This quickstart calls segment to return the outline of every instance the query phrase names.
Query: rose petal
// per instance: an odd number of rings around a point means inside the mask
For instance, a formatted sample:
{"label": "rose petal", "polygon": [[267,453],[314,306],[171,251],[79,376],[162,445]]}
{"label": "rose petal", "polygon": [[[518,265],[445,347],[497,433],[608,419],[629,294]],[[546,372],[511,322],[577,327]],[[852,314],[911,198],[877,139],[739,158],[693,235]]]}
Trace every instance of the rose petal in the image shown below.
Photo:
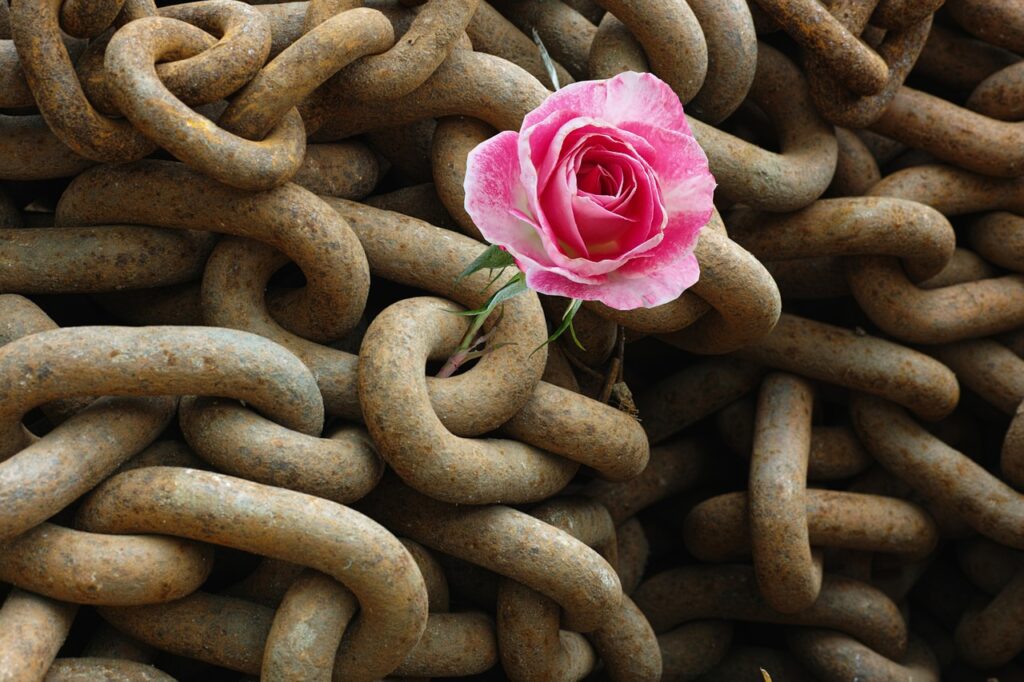
{"label": "rose petal", "polygon": [[[661,227],[667,224],[666,213],[654,186],[654,181],[647,169],[643,182],[647,184],[634,198],[643,213],[636,222],[619,235],[618,249],[610,250],[608,246],[598,244],[598,249],[609,253],[589,254],[589,242],[582,238],[583,228],[574,211],[572,187],[567,186],[564,175],[559,176],[551,182],[539,199],[537,213],[542,216],[541,229],[545,243],[550,239],[558,244],[548,255],[551,261],[562,269],[578,273],[586,277],[595,277],[619,268],[630,259],[656,246],[662,240]],[[576,248],[583,248],[582,257],[573,257]],[[643,163],[635,159],[630,159],[634,163]],[[631,211],[627,208],[624,212],[627,216]]]}
{"label": "rose petal", "polygon": [[581,196],[587,196],[608,210],[613,211],[629,199],[636,192],[636,181],[631,173],[626,173],[621,164],[596,166],[600,173],[600,193],[589,193],[581,191]]}
{"label": "rose petal", "polygon": [[516,149],[518,134],[513,131],[505,131],[478,145],[468,156],[465,183],[465,208],[484,238],[491,243],[506,247],[513,255],[525,255],[540,264],[551,264],[537,228],[525,219],[530,217],[526,194],[520,183],[520,168]]}
{"label": "rose petal", "polygon": [[631,121],[641,121],[682,133],[690,134],[690,129],[683,112],[683,107],[678,97],[668,85],[652,74],[646,73],[626,72],[604,81],[583,81],[567,85],[548,97],[542,104],[524,117],[522,132],[534,126],[555,112],[565,112],[563,121],[579,116],[596,118],[614,126]]}
{"label": "rose petal", "polygon": [[693,251],[699,238],[700,230],[709,220],[713,208],[709,207],[706,214],[679,212],[669,218],[668,223],[662,233],[662,239],[656,248],[647,249],[640,257],[631,258],[616,271],[627,277],[643,277],[664,267],[666,263],[676,262],[685,254]]}
{"label": "rose petal", "polygon": [[547,195],[547,208],[542,207],[541,195],[545,186],[551,183],[551,178],[557,168],[564,167],[566,162],[575,162],[575,156],[586,142],[585,138],[576,140],[569,150],[562,150],[567,136],[580,129],[589,127],[592,123],[585,119],[575,119],[562,124],[562,115],[555,111],[549,119],[520,135],[518,142],[521,181],[531,213],[536,216],[542,242],[550,260],[559,266],[567,266],[573,260],[587,256],[586,247],[578,233],[571,209],[571,196],[575,194],[575,187],[570,194],[566,183],[562,183],[563,196]]}
{"label": "rose petal", "polygon": [[623,172],[629,178],[626,182],[627,190],[622,196],[603,204],[595,201],[586,195],[578,195],[572,200],[577,228],[585,243],[591,260],[615,259],[637,247],[662,228],[665,223],[665,212],[650,170],[641,160],[616,153],[600,150],[595,156]]}
{"label": "rose petal", "polygon": [[638,150],[654,170],[658,178],[665,204],[670,213],[683,210],[701,213],[711,206],[716,183],[709,170],[706,154],[693,137],[640,122],[624,123],[624,128],[648,140],[655,151],[652,156],[645,150]]}
{"label": "rose petal", "polygon": [[527,257],[516,258],[517,262],[517,266],[524,274],[529,272],[542,271],[554,273],[571,282],[591,286],[599,284],[602,280],[602,276],[591,277],[556,266],[539,263]]}
{"label": "rose petal", "polygon": [[653,307],[673,301],[699,280],[700,270],[698,262],[692,251],[687,251],[678,255],[675,259],[666,261],[659,267],[645,273],[640,277],[630,277],[620,270],[609,274],[606,282],[602,286],[598,300],[616,309],[627,310],[643,307]]}
{"label": "rose petal", "polygon": [[525,272],[527,285],[540,293],[584,300],[596,300],[616,309],[624,310],[661,305],[676,299],[699,279],[699,265],[692,251],[680,253],[674,260],[662,262],[660,266],[637,277],[626,276],[619,271],[602,276],[600,282],[595,284],[580,283],[565,277],[563,273],[549,269],[526,267]]}
{"label": "rose petal", "polygon": [[616,257],[626,250],[623,245],[630,234],[634,234],[645,227],[632,219],[609,211],[591,198],[587,196],[577,196],[572,199],[572,210],[581,234],[586,242],[588,256],[592,259],[600,259]]}
{"label": "rose petal", "polygon": [[551,175],[563,160],[589,146],[600,145],[629,152],[636,155],[654,157],[655,151],[646,140],[632,132],[607,125],[597,120],[586,117],[571,117],[565,112],[555,112],[549,118],[530,128],[524,128],[519,138],[518,148],[523,186],[528,189],[545,185],[550,179]]}
{"label": "rose petal", "polygon": [[556,252],[548,251],[549,256],[553,262],[560,264],[573,259],[588,258],[589,254],[586,244],[578,229],[572,206],[572,198],[577,194],[576,179],[569,159],[562,163],[561,173],[556,173],[545,186],[539,188],[539,193],[536,199],[535,212],[538,216],[542,235],[548,237],[556,246]]}
{"label": "rose petal", "polygon": [[625,72],[609,80],[607,87],[608,95],[606,108],[601,118],[617,126],[632,121],[640,121],[688,135],[692,135],[681,101],[668,84],[650,73]]}
{"label": "rose petal", "polygon": [[[630,132],[613,129],[584,118],[568,121],[551,137],[548,132],[527,132],[519,137],[519,148],[522,181],[527,193],[527,200],[537,220],[549,259],[563,269],[575,271],[585,276],[596,276],[620,267],[625,257],[644,251],[660,241],[657,233],[666,222],[664,206],[654,187],[657,178],[650,167],[638,174],[637,181],[651,187],[639,197],[647,204],[644,213],[649,219],[625,239],[618,250],[591,256],[572,211],[572,199],[577,193],[574,179],[568,179],[565,174],[569,162],[578,167],[579,155],[594,149],[606,153],[619,153],[631,163],[646,164],[637,146],[648,156],[655,156],[654,151],[646,141]],[[534,134],[549,141],[550,149],[545,150],[538,169],[532,160]],[[541,127],[546,127],[561,119],[553,114]]]}
{"label": "rose petal", "polygon": [[610,174],[603,166],[591,163],[584,165],[577,174],[577,188],[580,193],[593,196],[607,196],[607,185]]}
{"label": "rose petal", "polygon": [[672,300],[699,278],[699,267],[692,252],[700,229],[710,217],[715,183],[708,170],[707,158],[692,137],[679,100],[667,85],[650,74],[625,73],[611,80],[573,84],[553,95],[524,119],[522,134],[503,133],[471,152],[466,181],[466,209],[489,241],[507,247],[526,276],[528,285],[540,292],[588,300],[599,300],[619,309],[656,306]]}

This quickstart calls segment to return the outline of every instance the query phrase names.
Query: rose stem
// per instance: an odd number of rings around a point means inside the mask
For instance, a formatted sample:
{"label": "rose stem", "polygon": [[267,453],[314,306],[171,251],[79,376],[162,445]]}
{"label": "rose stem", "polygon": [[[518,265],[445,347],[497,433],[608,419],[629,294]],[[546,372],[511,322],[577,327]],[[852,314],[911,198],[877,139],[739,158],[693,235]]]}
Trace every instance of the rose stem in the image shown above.
{"label": "rose stem", "polygon": [[473,317],[473,321],[456,350],[448,359],[436,376],[440,378],[447,378],[453,375],[469,358],[471,350],[478,345],[486,341],[487,334],[474,341],[489,314],[480,314]]}
{"label": "rose stem", "polygon": [[616,338],[616,348],[615,355],[610,362],[599,398],[600,402],[607,404],[610,401],[614,385],[619,381],[622,375],[624,355],[624,349],[625,335],[622,326],[618,324]]}

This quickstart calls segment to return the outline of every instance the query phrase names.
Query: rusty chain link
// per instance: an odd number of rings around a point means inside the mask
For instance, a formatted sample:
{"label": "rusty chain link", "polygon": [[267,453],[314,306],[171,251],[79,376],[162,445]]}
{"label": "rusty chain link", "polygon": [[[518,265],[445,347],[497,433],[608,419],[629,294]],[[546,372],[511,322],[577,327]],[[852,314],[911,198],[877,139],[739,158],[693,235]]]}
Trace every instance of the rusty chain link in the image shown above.
{"label": "rusty chain link", "polygon": [[[860,680],[1019,679],[1024,651],[1024,9],[1017,0],[663,0],[312,0],[308,2],[97,0],[0,0],[0,680],[304,679],[736,680]],[[460,274],[484,247],[466,207],[467,156],[479,143],[520,124],[555,88],[630,71],[653,71],[678,95],[718,184],[715,209],[695,248],[701,277],[691,290],[660,307],[623,311],[587,301],[574,322],[580,343],[544,344],[567,302],[530,292],[509,300],[483,327],[483,353],[450,378],[431,377],[468,332],[469,317],[511,273]]]}

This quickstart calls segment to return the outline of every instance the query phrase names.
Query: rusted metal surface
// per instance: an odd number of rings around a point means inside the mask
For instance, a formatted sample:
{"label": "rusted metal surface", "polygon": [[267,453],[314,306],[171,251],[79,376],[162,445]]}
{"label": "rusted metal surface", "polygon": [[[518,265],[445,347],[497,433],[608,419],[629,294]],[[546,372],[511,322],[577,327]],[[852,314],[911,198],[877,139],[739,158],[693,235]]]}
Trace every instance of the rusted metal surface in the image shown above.
{"label": "rusted metal surface", "polygon": [[687,2],[669,2],[652,5],[634,0],[600,0],[599,4],[611,14],[619,19],[641,44],[655,74],[670,85],[685,105],[696,96],[704,83],[708,68],[709,52],[705,37],[694,11]]}
{"label": "rusted metal surface", "polygon": [[0,579],[30,591],[68,602],[82,604],[128,605],[166,602],[186,596],[199,587],[207,578],[213,565],[213,554],[210,548],[174,538],[155,536],[114,536],[78,531],[44,522],[0,547]]}
{"label": "rusted metal surface", "polygon": [[1014,121],[1024,117],[1024,99],[1022,99],[1021,80],[1024,75],[1024,69],[1020,63],[1015,63],[994,73],[977,85],[966,102],[968,108],[995,119]]}
{"label": "rusted metal surface", "polygon": [[907,636],[906,626],[895,604],[881,592],[861,582],[825,575],[819,598],[812,607],[793,614],[782,614],[770,608],[759,595],[753,569],[745,566],[731,565],[718,567],[690,567],[673,569],[653,576],[643,583],[633,596],[657,633],[667,632],[691,621],[714,619],[752,620],[835,629],[861,640],[874,650],[890,657],[902,655],[906,648]]}
{"label": "rusted metal surface", "polygon": [[525,115],[539,104],[550,93],[543,85],[523,69],[499,57],[471,51],[454,50],[421,86],[404,96],[392,101],[369,101],[341,100],[332,107],[331,115],[314,137],[318,140],[331,141],[373,130],[406,124],[423,118],[456,115],[474,116],[501,130],[519,128]]}
{"label": "rusted metal surface", "polygon": [[[805,511],[809,543],[816,547],[837,547],[865,551],[907,554],[914,556],[925,556],[935,549],[938,539],[938,533],[931,516],[917,505],[895,498],[809,488],[806,492]],[[704,561],[725,561],[736,560],[749,554],[751,548],[748,521],[748,500],[744,493],[729,493],[703,502],[695,507],[687,517],[685,531],[688,549]],[[854,527],[857,533],[846,533]]]}
{"label": "rusted metal surface", "polygon": [[[866,20],[866,16],[859,26],[848,26],[840,19],[834,16],[837,11],[856,4],[852,3],[838,3],[829,8],[810,0],[787,2],[776,0],[758,0],[758,4],[802,47],[824,63],[845,86],[860,95],[870,95],[878,93],[885,87],[889,70],[885,60],[858,38]],[[870,11],[870,3],[857,3]]]}
{"label": "rusted metal surface", "polygon": [[959,400],[960,390],[954,373],[945,365],[905,346],[793,315],[783,315],[772,333],[758,344],[740,351],[740,357],[836,385],[872,393],[909,407],[926,419],[936,420],[949,415]]}
{"label": "rusted metal surface", "polygon": [[[886,65],[887,77],[883,87],[877,91],[867,92],[859,88],[843,74],[834,75],[828,59],[815,54],[808,57],[806,65],[810,90],[816,106],[825,118],[836,125],[859,128],[867,127],[883,115],[912,69],[925,44],[932,25],[932,15],[927,9],[924,17],[913,23],[890,28],[875,49]],[[829,11],[848,30],[855,35],[863,33],[871,16],[873,4],[846,0],[831,4]]]}
{"label": "rusted metal surface", "polygon": [[1021,548],[1024,544],[1017,518],[1024,510],[1021,494],[977,464],[926,431],[899,407],[876,398],[857,396],[851,406],[855,425],[862,440],[875,457],[888,469],[935,503],[949,507],[979,532],[1012,547]]}
{"label": "rusted metal surface", "polygon": [[[206,230],[216,226],[217,231],[254,238],[278,248],[303,267],[307,286],[281,294],[271,305],[278,317],[286,320],[285,326],[317,341],[331,341],[341,337],[355,326],[366,300],[369,274],[362,248],[346,221],[310,192],[290,183],[269,192],[253,194],[215,183],[183,165],[157,161],[145,161],[135,165],[104,166],[91,175],[80,175],[62,196],[56,215],[57,224],[86,224],[131,223],[190,230]],[[178,206],[178,211],[165,211],[168,205]],[[199,204],[215,210],[197,211]],[[163,195],[163,200],[154,200],[157,190]],[[335,259],[324,259],[323,253],[332,253]]]}
{"label": "rusted metal surface", "polygon": [[339,646],[346,627],[358,609],[358,602],[351,592],[331,577],[314,571],[307,571],[292,584],[274,615],[274,619],[268,634],[261,666],[261,679],[282,680],[298,679],[327,682],[331,679],[335,652]]}
{"label": "rusted metal surface", "polygon": [[[396,481],[386,479],[366,500],[368,514],[392,526],[399,525],[398,531],[429,547],[473,562],[526,584],[560,604],[580,632],[596,630],[618,606],[621,600],[621,587],[615,572],[605,559],[567,533],[509,507],[495,505],[480,507],[451,505],[422,495]],[[542,544],[550,550],[529,559],[528,543]]]}
{"label": "rusted metal surface", "polygon": [[117,658],[82,657],[84,658],[57,658],[47,671],[44,680],[48,682],[86,682],[90,680],[103,680],[109,682],[133,681],[144,682],[173,682],[175,678],[150,665]]}
{"label": "rusted metal surface", "polygon": [[711,170],[719,183],[718,194],[730,200],[771,211],[790,211],[808,205],[822,194],[830,182],[836,166],[837,146],[833,130],[815,110],[803,75],[791,61],[777,51],[759,42],[756,71],[749,96],[773,121],[777,127],[780,152],[776,153],[697,121],[693,123],[694,134],[707,152]]}
{"label": "rusted metal surface", "polygon": [[917,281],[937,275],[951,259],[956,241],[953,228],[942,214],[917,202],[877,197],[865,197],[857,199],[824,199],[798,211],[781,216],[766,213],[737,210],[728,217],[731,237],[761,260],[775,261],[824,256],[871,254],[877,255],[886,254],[902,257],[907,273]]}
{"label": "rusted metal surface", "polygon": [[[1019,679],[1024,640],[1024,159],[1024,7],[1014,0],[800,0],[379,0],[249,4],[220,0],[161,5],[147,0],[0,0],[0,648],[0,680],[357,679],[425,678],[675,680],[794,680]],[[589,302],[576,318],[579,341],[543,345],[566,302],[529,293],[512,299],[485,325],[486,353],[448,379],[429,376],[467,332],[462,311],[487,303],[489,273],[457,278],[484,247],[464,206],[467,154],[499,130],[513,130],[555,88],[532,34],[548,48],[559,84],[651,70],[679,95],[717,180],[716,208],[695,249],[702,275],[692,290],[658,308],[620,311]]]}
{"label": "rusted metal surface", "polygon": [[62,38],[58,18],[60,3],[47,0],[31,0],[11,6],[11,33],[26,80],[42,115],[47,124],[60,141],[82,156],[99,161],[126,161],[140,158],[152,152],[157,145],[125,120],[112,119],[96,111],[85,96]]}
{"label": "rusted metal surface", "polygon": [[383,54],[374,55],[349,66],[339,75],[339,85],[348,97],[371,100],[394,100],[413,91],[425,82],[451,52],[476,11],[480,0],[432,0],[419,10],[401,40]]}
{"label": "rusted metal surface", "polygon": [[542,0],[490,0],[490,4],[498,10],[524,34],[530,36],[531,30],[535,28],[554,59],[565,67],[575,79],[582,80],[588,76],[587,67],[589,48],[596,30],[594,24],[568,4],[560,2],[546,2]]}
{"label": "rusted metal surface", "polygon": [[1020,16],[1019,9],[1010,0],[995,0],[987,3],[976,0],[949,0],[948,10],[954,19],[969,33],[991,44],[1018,52],[1024,51],[1024,17]]}
{"label": "rusted metal surface", "polygon": [[360,401],[369,431],[389,466],[411,486],[437,499],[459,504],[520,503],[546,498],[563,488],[578,469],[571,461],[515,441],[461,439],[448,432],[439,418],[433,413],[421,369],[429,357],[444,357],[453,350],[466,331],[469,321],[446,310],[450,304],[443,299],[406,299],[383,311],[370,326],[360,348],[359,381]]}
{"label": "rusted metal surface", "polygon": [[39,595],[13,588],[6,596],[0,608],[0,670],[6,680],[42,679],[53,662],[71,627],[78,609],[76,605],[50,599]]}
{"label": "rusted metal surface", "polygon": [[[872,457],[863,447],[848,425],[823,426],[812,426],[807,476],[809,481],[821,481],[846,479],[864,471],[874,463]],[[748,460],[751,454],[754,434],[755,406],[751,399],[742,399],[717,412],[716,421],[721,439],[738,455]]]}
{"label": "rusted metal surface", "polygon": [[740,0],[730,0],[726,2],[714,2],[695,0],[688,3],[699,21],[707,45],[708,57],[707,74],[700,90],[689,103],[689,112],[711,125],[719,124],[738,109],[749,92],[756,73],[757,40],[753,21],[748,7]]}
{"label": "rusted metal surface", "polygon": [[831,631],[809,629],[802,632],[794,633],[789,640],[796,656],[810,670],[824,679],[847,679],[865,676],[873,680],[907,680],[936,681],[940,679],[939,667],[932,652],[921,642],[912,640],[905,655],[896,660],[881,655],[852,638]]}
{"label": "rusted metal surface", "polygon": [[343,68],[363,56],[383,52],[394,44],[394,34],[390,23],[383,14],[369,9],[358,8],[332,16],[318,24],[269,62],[237,94],[217,121],[221,126],[237,135],[251,139],[262,139],[300,102]]}
{"label": "rusted metal surface", "polygon": [[[178,535],[298,561],[329,574],[351,589],[362,606],[357,629],[341,644],[339,674],[355,679],[371,679],[393,669],[420,637],[426,624],[427,603],[424,582],[411,556],[398,541],[383,528],[357,512],[327,500],[222,475],[170,467],[154,467],[121,473],[99,488],[78,512],[79,523],[86,528],[108,532],[152,532],[171,526]],[[154,496],[139,497],[137,489],[153,489]],[[222,520],[213,525],[206,521],[211,515]]]}
{"label": "rusted metal surface", "polygon": [[[500,581],[497,598],[497,632],[503,667],[511,680],[522,680],[583,677],[591,672],[596,663],[595,651],[583,636],[576,632],[560,630],[560,610],[554,600],[513,579],[507,578]],[[606,509],[598,503],[581,500],[566,499],[547,502],[533,512],[535,516],[601,552],[606,557],[615,561],[614,524]],[[636,679],[658,679],[657,670],[641,670],[649,667],[650,649],[658,650],[653,633],[642,619],[640,633],[628,632],[630,625],[639,621],[616,614],[608,618],[616,624],[615,629],[627,632],[612,632],[603,627],[594,633],[597,642],[613,647],[627,639],[646,639],[634,653],[632,674],[639,675]],[[621,602],[630,614],[636,610],[624,595]]]}
{"label": "rusted metal surface", "polygon": [[772,373],[765,377],[759,394],[748,488],[748,501],[753,561],[761,593],[773,609],[785,613],[799,612],[813,605],[821,588],[821,557],[812,555],[805,509],[807,472],[810,448],[813,389],[807,381],[791,375]]}
{"label": "rusted metal surface", "polygon": [[[546,69],[534,42],[485,0],[480,1],[465,30],[472,42],[474,50],[501,57],[522,67],[543,83],[546,87],[553,88],[554,84],[550,82]],[[559,63],[555,62],[555,67],[560,86],[574,82],[573,76]]]}
{"label": "rusted metal surface", "polygon": [[174,155],[212,177],[231,185],[250,190],[268,189],[281,184],[294,175],[301,163],[305,147],[304,127],[297,110],[291,109],[263,136],[259,130],[251,131],[260,141],[253,141],[233,134],[192,110],[167,89],[156,72],[155,63],[172,54],[186,24],[165,17],[146,17],[129,23],[116,33],[107,47],[104,63],[109,78],[114,102],[132,124]]}

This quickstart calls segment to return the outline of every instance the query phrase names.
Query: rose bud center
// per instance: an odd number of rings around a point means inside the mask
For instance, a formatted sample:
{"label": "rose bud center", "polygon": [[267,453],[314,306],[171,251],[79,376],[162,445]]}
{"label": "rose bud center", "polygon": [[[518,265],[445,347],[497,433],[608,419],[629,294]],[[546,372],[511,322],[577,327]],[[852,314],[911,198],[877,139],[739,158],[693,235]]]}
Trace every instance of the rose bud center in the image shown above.
{"label": "rose bud center", "polygon": [[614,258],[638,246],[657,233],[664,226],[664,212],[659,190],[650,166],[625,143],[602,135],[591,135],[584,138],[566,163],[567,184],[572,194],[572,211],[580,240],[585,247],[585,253],[572,254],[595,260]]}

